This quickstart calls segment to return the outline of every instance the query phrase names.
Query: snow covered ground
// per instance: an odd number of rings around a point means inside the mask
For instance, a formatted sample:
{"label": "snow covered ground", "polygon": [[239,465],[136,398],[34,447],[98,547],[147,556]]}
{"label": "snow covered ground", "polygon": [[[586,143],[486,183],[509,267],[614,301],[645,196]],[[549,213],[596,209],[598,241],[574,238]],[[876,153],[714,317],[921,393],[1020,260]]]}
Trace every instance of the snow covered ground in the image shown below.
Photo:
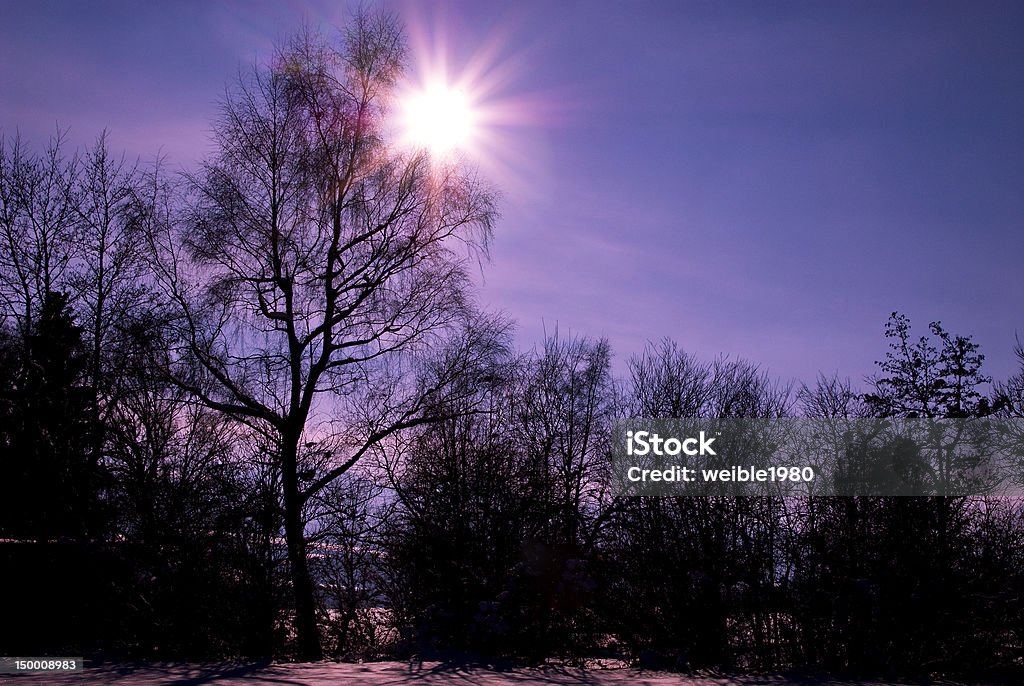
{"label": "snow covered ground", "polygon": [[[135,667],[103,666],[70,674],[0,675],[0,683],[15,686],[26,684],[68,685],[111,684],[118,686],[196,686],[208,684],[227,685],[254,684],[258,686],[300,686],[326,684],[365,684],[369,686],[429,686],[452,683],[468,686],[523,686],[534,684],[589,686],[788,686],[799,682],[782,677],[764,676],[728,677],[721,676],[689,677],[673,674],[625,669],[587,670],[558,668],[493,670],[484,668],[453,667],[440,663],[379,662],[362,664],[324,663],[254,665],[202,665],[172,664]],[[851,682],[814,681],[815,686],[837,686]],[[856,682],[857,686],[868,686],[868,682]]]}

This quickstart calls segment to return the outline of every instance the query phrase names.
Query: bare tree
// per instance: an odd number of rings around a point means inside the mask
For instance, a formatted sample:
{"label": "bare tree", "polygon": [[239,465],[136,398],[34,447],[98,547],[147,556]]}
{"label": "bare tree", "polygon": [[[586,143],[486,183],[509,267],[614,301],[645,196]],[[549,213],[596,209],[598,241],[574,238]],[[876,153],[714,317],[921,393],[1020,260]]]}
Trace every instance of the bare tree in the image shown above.
{"label": "bare tree", "polygon": [[813,418],[862,418],[871,416],[871,408],[864,403],[862,394],[853,389],[849,378],[842,378],[837,375],[827,376],[819,373],[814,387],[802,383],[796,395],[802,416]]}
{"label": "bare tree", "polygon": [[997,384],[995,389],[996,405],[1003,413],[1013,417],[1024,417],[1024,345],[1018,338],[1014,351],[1019,364],[1018,371],[1006,381]]}
{"label": "bare tree", "polygon": [[[779,616],[770,607],[787,571],[779,563],[785,544],[784,520],[791,514],[780,498],[624,498],[604,536],[611,557],[607,612],[625,643],[641,654],[640,664],[674,668],[704,664],[726,664],[734,658],[738,635],[758,659],[767,663],[784,628],[777,623]],[[629,359],[628,408],[633,416],[653,418],[773,418],[787,416],[791,403],[789,386],[775,381],[751,361],[720,358],[709,362],[700,360],[667,338]],[[636,610],[628,600],[641,590],[659,599],[658,611]]]}
{"label": "bare tree", "polygon": [[75,272],[70,277],[86,329],[90,349],[89,376],[98,400],[102,389],[110,390],[115,379],[105,378],[117,362],[112,359],[116,350],[123,348],[124,341],[116,342],[125,316],[145,303],[145,264],[139,246],[136,217],[138,195],[141,177],[137,169],[109,151],[107,131],[103,131],[82,156],[77,180],[74,213],[78,226]]}
{"label": "bare tree", "polygon": [[709,380],[712,373],[712,366],[700,361],[691,354],[679,349],[678,344],[670,339],[664,339],[657,344],[648,344],[642,355],[632,357],[629,362],[629,368],[633,401],[631,411],[636,417],[673,417],[682,418],[703,416],[710,398]]}
{"label": "bare tree", "polygon": [[0,284],[0,316],[13,319],[18,336],[26,342],[34,331],[34,321],[48,296],[66,287],[66,277],[75,253],[78,224],[75,191],[79,165],[76,157],[66,158],[64,150],[65,133],[58,129],[43,155],[32,155],[18,136],[9,141],[0,134]]}
{"label": "bare tree", "polygon": [[316,545],[315,565],[318,575],[324,579],[325,591],[332,611],[329,622],[334,640],[333,652],[336,656],[351,659],[380,649],[383,628],[378,611],[383,599],[384,582],[381,572],[381,533],[394,508],[394,500],[386,497],[384,484],[375,479],[372,471],[360,474],[358,469],[354,469],[321,491],[315,499],[316,519],[320,529],[308,535],[310,542]]}
{"label": "bare tree", "polygon": [[546,491],[546,504],[551,510],[548,520],[553,530],[544,535],[565,544],[593,544],[593,539],[586,521],[595,518],[605,496],[601,488],[607,472],[612,417],[615,410],[614,388],[610,375],[611,349],[606,339],[590,340],[580,337],[561,338],[557,331],[545,339],[543,350],[528,362],[515,430],[522,444],[521,450],[527,455]]}
{"label": "bare tree", "polygon": [[381,135],[383,114],[406,55],[401,29],[392,17],[358,14],[337,46],[306,30],[280,52],[273,66],[255,69],[228,92],[213,130],[217,151],[200,174],[186,178],[184,211],[151,220],[149,238],[159,287],[177,312],[171,378],[205,404],[274,437],[274,460],[279,471],[292,582],[299,657],[317,660],[320,656],[314,587],[306,558],[306,504],[385,438],[410,427],[436,420],[429,411],[458,375],[475,364],[470,335],[463,355],[449,356],[450,366],[423,376],[417,361],[453,333],[480,324],[468,293],[467,263],[485,252],[496,213],[492,193],[478,179],[455,166],[436,163],[423,153],[404,155],[387,147]]}
{"label": "bare tree", "polygon": [[885,360],[876,362],[883,374],[867,378],[875,391],[864,396],[864,401],[882,416],[967,418],[987,415],[991,410],[988,398],[983,397],[978,387],[992,380],[980,371],[985,358],[970,336],[954,336],[945,331],[940,322],[929,323],[929,330],[937,340],[922,335],[917,341],[912,341],[909,318],[894,311],[886,324],[885,335],[890,341]]}

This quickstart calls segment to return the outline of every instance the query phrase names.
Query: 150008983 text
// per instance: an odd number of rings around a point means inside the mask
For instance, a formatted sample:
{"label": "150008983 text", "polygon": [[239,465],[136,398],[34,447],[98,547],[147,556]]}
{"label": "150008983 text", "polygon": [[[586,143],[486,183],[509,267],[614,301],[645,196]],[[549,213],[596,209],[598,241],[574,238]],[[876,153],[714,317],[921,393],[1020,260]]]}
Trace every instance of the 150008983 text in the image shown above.
{"label": "150008983 text", "polygon": [[81,669],[83,665],[83,658],[79,657],[0,657],[0,674],[4,673],[9,674],[15,673],[32,672],[75,671]]}

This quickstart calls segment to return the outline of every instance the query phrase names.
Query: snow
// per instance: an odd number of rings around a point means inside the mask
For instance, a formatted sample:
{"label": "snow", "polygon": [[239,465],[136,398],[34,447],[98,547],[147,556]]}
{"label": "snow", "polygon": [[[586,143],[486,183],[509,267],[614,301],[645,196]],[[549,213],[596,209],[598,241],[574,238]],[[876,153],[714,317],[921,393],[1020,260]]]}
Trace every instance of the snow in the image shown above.
{"label": "snow", "polygon": [[[79,673],[0,676],[0,684],[41,684],[54,685],[113,684],[117,686],[197,686],[201,684],[233,685],[250,684],[266,686],[299,686],[325,684],[364,684],[368,686],[426,686],[451,683],[491,686],[523,686],[531,684],[594,686],[783,686],[802,683],[779,676],[712,676],[690,677],[684,675],[626,669],[519,668],[496,670],[483,667],[456,667],[443,663],[378,662],[361,664],[322,662],[290,664],[157,664],[141,666],[111,666],[89,667]],[[838,686],[849,682],[814,680],[815,686]],[[856,686],[870,686],[869,682],[858,681]]]}

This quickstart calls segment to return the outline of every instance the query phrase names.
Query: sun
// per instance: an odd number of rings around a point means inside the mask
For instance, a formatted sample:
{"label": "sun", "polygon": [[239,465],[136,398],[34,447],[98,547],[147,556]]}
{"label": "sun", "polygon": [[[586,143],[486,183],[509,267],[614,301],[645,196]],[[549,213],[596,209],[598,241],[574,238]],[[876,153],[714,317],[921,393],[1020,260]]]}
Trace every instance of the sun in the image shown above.
{"label": "sun", "polygon": [[[426,9],[429,5],[412,3],[410,9],[409,64],[388,98],[383,132],[388,147],[401,157],[426,155],[434,170],[456,166],[476,172],[504,189],[532,189],[545,170],[539,166],[547,159],[546,129],[559,106],[549,93],[522,91],[535,67],[526,53],[515,47],[508,28],[485,35],[467,33],[464,27],[452,26],[441,13]],[[463,47],[470,38],[474,47],[470,52]]]}
{"label": "sun", "polygon": [[476,131],[478,115],[470,98],[463,89],[449,86],[441,81],[408,92],[402,96],[402,136],[406,144],[418,149],[426,149],[434,156],[444,156],[460,151],[465,152],[472,146]]}

